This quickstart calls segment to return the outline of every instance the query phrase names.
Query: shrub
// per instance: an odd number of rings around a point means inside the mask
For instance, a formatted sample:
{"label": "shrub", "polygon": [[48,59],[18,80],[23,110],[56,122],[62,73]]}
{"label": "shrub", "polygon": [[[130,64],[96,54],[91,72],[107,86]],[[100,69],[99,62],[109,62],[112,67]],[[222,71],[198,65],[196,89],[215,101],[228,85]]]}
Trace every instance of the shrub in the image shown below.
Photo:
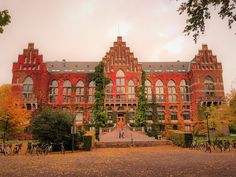
{"label": "shrub", "polygon": [[189,133],[177,130],[169,130],[167,134],[167,138],[171,140],[175,145],[183,147],[190,147],[192,143],[193,138],[192,133]]}
{"label": "shrub", "polygon": [[[64,145],[66,149],[70,149],[71,147],[71,128],[73,120],[73,119],[72,115],[68,112],[67,112],[60,110],[48,109],[44,109],[38,114],[33,117],[32,122],[32,133],[34,138],[38,140],[42,143],[59,143],[64,142]],[[77,136],[76,134],[75,138],[75,140]]]}
{"label": "shrub", "polygon": [[84,150],[89,151],[91,150],[92,144],[92,136],[90,135],[85,135],[84,137],[83,135],[84,149]]}

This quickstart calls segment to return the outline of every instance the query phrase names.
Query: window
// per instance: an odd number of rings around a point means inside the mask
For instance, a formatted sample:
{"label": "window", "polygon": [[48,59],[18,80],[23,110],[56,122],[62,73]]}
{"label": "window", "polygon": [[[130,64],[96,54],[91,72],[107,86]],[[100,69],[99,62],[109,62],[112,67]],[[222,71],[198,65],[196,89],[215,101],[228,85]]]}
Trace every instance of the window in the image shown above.
{"label": "window", "polygon": [[148,80],[146,80],[145,83],[145,91],[147,95],[145,96],[147,96],[147,100],[148,102],[152,102],[152,95],[151,82]]}
{"label": "window", "polygon": [[69,80],[65,80],[63,84],[63,103],[70,103],[71,101],[71,86],[72,88],[71,83]]}
{"label": "window", "polygon": [[106,89],[106,94],[112,93],[113,89],[113,85],[112,82],[107,85],[105,91]]}
{"label": "window", "polygon": [[116,101],[120,102],[121,101],[125,101],[125,92],[126,94],[125,87],[125,79],[124,72],[122,70],[118,70],[118,72],[116,74]]}
{"label": "window", "polygon": [[205,79],[204,83],[205,85],[205,92],[206,96],[214,96],[214,92],[215,88],[214,87],[214,83],[213,79],[209,76],[208,75]]}
{"label": "window", "polygon": [[76,102],[79,103],[84,102],[84,82],[80,80],[79,80],[76,85]]}
{"label": "window", "polygon": [[190,125],[185,125],[185,131],[191,131]]}
{"label": "window", "polygon": [[170,108],[168,109],[173,110],[178,110],[178,107],[176,106],[170,106]]}
{"label": "window", "polygon": [[125,83],[124,72],[122,70],[118,70],[118,71],[116,75],[116,91],[119,95],[119,92],[121,94],[125,94]]}
{"label": "window", "polygon": [[81,122],[83,122],[83,114],[84,113],[81,112],[77,113],[76,118],[75,120]]}
{"label": "window", "polygon": [[176,90],[176,86],[174,81],[172,80],[171,79],[168,83],[168,94],[169,102],[177,102]]}
{"label": "window", "polygon": [[189,96],[189,88],[187,84],[186,80],[181,80],[180,85],[181,100],[184,102],[190,101]]}
{"label": "window", "polygon": [[131,79],[128,83],[128,100],[131,101],[135,99],[135,85],[133,81]]}
{"label": "window", "polygon": [[160,121],[165,120],[165,113],[163,112],[158,112],[157,114],[158,120],[162,120]]}
{"label": "window", "polygon": [[190,113],[188,112],[183,112],[183,119],[186,120],[190,120]]}
{"label": "window", "polygon": [[164,96],[164,85],[162,81],[161,80],[157,80],[156,85],[156,101],[159,102],[164,102],[165,101]]}
{"label": "window", "polygon": [[31,99],[32,97],[33,89],[32,91],[33,87],[33,81],[31,77],[28,77],[24,80],[23,85],[23,92],[22,92],[25,99]]}
{"label": "window", "polygon": [[157,110],[165,110],[165,106],[157,105]]}
{"label": "window", "polygon": [[171,115],[171,120],[178,120],[177,113],[176,112],[172,112]]}
{"label": "window", "polygon": [[96,82],[92,81],[89,83],[88,94],[88,102],[94,102],[95,98],[94,95],[95,87],[95,83]]}
{"label": "window", "polygon": [[52,103],[56,103],[58,99],[58,82],[55,80],[53,80],[50,85],[49,88],[49,102]]}

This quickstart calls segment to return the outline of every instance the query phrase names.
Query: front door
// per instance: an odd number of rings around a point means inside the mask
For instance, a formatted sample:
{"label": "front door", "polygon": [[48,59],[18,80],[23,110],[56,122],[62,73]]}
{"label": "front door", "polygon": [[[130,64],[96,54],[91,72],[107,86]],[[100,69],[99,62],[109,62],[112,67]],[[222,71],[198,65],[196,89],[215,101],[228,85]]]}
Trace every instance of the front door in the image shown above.
{"label": "front door", "polygon": [[124,114],[122,114],[118,113],[117,122],[117,123],[118,128],[124,128],[125,124],[125,119]]}

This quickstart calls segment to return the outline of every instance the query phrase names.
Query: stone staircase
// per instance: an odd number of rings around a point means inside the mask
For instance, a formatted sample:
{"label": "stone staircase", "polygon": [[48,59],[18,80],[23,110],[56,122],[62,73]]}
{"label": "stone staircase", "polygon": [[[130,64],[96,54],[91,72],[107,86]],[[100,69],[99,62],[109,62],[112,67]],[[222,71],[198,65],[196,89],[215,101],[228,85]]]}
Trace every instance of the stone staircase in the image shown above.
{"label": "stone staircase", "polygon": [[100,137],[100,141],[95,143],[95,147],[101,148],[108,147],[133,147],[131,146],[142,147],[151,146],[164,145],[171,144],[171,142],[167,140],[157,140],[153,137],[148,137],[145,133],[137,131],[131,131],[129,128],[125,127],[124,130],[124,138],[119,138],[119,131],[121,131],[117,128],[114,128],[113,131],[106,133],[101,134]]}

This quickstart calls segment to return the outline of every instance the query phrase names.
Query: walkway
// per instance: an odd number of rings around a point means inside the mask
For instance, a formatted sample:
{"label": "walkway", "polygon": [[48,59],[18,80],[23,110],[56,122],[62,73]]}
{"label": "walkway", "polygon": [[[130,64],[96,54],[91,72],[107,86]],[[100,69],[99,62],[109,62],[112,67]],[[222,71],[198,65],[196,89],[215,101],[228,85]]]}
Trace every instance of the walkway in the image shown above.
{"label": "walkway", "polygon": [[124,138],[119,138],[119,129],[117,128],[112,131],[113,132],[106,133],[100,136],[100,142],[131,142],[133,138],[133,142],[140,141],[155,141],[157,140],[153,137],[148,137],[147,135],[142,132],[136,132],[132,131],[126,127],[124,129]]}

